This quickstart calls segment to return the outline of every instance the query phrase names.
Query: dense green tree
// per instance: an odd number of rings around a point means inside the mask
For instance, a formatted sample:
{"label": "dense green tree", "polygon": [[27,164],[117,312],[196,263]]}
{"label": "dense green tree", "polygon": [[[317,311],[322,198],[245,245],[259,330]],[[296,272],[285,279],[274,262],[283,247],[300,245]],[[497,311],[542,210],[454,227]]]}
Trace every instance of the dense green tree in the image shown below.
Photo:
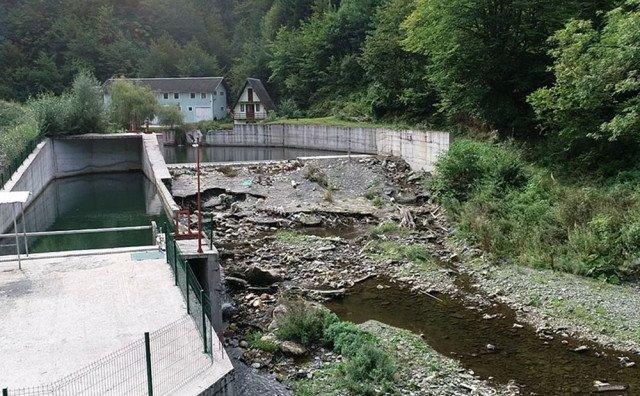
{"label": "dense green tree", "polygon": [[550,133],[557,134],[567,149],[577,145],[592,145],[597,141],[619,141],[622,146],[640,138],[640,46],[640,1],[633,0],[607,13],[603,29],[597,30],[591,21],[577,20],[569,22],[565,28],[554,34],[551,40],[555,47],[551,52],[554,61],[553,70],[556,81],[552,86],[538,90],[529,97],[538,118]]}
{"label": "dense green tree", "polygon": [[380,1],[376,0],[344,0],[337,9],[314,14],[309,20],[296,29],[283,28],[279,31],[270,48],[272,57],[269,66],[272,72],[271,81],[277,87],[280,94],[293,99],[303,108],[310,108],[319,113],[329,111],[337,101],[348,101],[350,96],[365,89],[365,73],[359,61],[359,55],[375,10]]}
{"label": "dense green tree", "polygon": [[130,130],[138,130],[146,119],[153,119],[158,109],[158,105],[154,94],[147,86],[136,85],[125,79],[115,79],[109,88],[110,99],[109,112],[112,122],[123,128]]}
{"label": "dense green tree", "polygon": [[530,109],[526,102],[527,95],[550,81],[546,39],[572,15],[576,13],[577,5],[573,2],[551,2],[544,0],[418,0],[417,8],[406,21],[407,37],[404,42],[407,49],[429,57],[427,74],[436,87],[441,98],[439,106],[452,120],[474,123],[483,123],[506,134],[529,133]]}
{"label": "dense green tree", "polygon": [[[433,87],[427,77],[427,70],[428,57],[422,54],[406,51],[401,45],[406,36],[400,25],[414,9],[414,0],[391,0],[378,7],[372,24],[373,28],[368,34],[363,46],[361,62],[369,81],[368,97],[371,102],[374,115],[378,118],[389,116],[409,118],[426,118],[435,112],[434,106],[436,98]],[[391,8],[395,12],[388,12]]]}
{"label": "dense green tree", "polygon": [[161,125],[168,126],[172,128],[182,125],[184,121],[183,115],[179,107],[170,105],[168,106],[159,106],[156,111],[156,115],[160,124]]}

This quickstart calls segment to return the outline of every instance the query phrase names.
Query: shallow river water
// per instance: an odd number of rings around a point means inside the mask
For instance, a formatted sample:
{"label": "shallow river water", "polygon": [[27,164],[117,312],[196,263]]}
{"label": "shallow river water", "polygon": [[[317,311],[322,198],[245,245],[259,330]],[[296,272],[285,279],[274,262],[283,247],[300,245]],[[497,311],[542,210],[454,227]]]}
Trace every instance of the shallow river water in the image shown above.
{"label": "shallow river water", "polygon": [[[459,360],[463,366],[474,371],[478,376],[504,384],[514,379],[524,394],[554,395],[561,394],[588,394],[594,391],[594,380],[628,386],[627,392],[610,392],[606,394],[640,395],[640,370],[636,367],[622,367],[618,358],[625,355],[633,361],[640,357],[601,348],[593,344],[566,338],[554,333],[553,339],[542,339],[529,325],[522,328],[512,326],[516,321],[513,311],[504,306],[493,307],[482,311],[468,307],[460,300],[437,294],[439,301],[426,295],[419,295],[385,278],[375,278],[354,286],[345,297],[328,303],[328,307],[345,320],[360,323],[372,319],[422,335],[426,343],[442,354]],[[589,349],[583,352],[575,352],[571,350],[585,344]],[[487,315],[497,315],[494,319],[486,319]],[[378,285],[385,286],[381,290]]]}

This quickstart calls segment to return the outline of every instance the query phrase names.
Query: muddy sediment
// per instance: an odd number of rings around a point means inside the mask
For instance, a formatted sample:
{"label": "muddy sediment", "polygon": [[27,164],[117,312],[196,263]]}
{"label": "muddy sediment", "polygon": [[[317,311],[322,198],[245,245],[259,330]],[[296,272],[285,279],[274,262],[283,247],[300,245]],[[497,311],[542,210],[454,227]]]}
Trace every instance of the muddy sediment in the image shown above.
{"label": "muddy sediment", "polygon": [[[212,232],[220,253],[232,301],[224,309],[230,325],[226,334],[229,345],[243,350],[238,359],[284,382],[313,378],[315,372],[337,359],[323,349],[312,351],[306,360],[251,349],[246,341],[248,334],[257,331],[269,335],[273,330],[273,312],[283,298],[299,297],[324,303],[344,319],[360,323],[373,319],[420,335],[425,344],[447,358],[455,359],[462,366],[447,373],[461,380],[452,382],[451,393],[467,393],[469,387],[485,390],[482,380],[494,385],[494,393],[517,393],[514,383],[522,394],[566,394],[613,390],[615,395],[640,393],[640,375],[634,361],[637,356],[576,339],[574,329],[534,327],[503,302],[496,293],[487,292],[476,271],[467,271],[463,257],[447,247],[450,231],[441,209],[423,192],[422,175],[413,174],[402,161],[380,158],[354,160],[338,159],[205,169],[205,227]],[[182,169],[174,172],[174,194],[187,206],[193,207],[193,172]],[[416,377],[436,384],[433,373],[426,375],[418,365],[410,365]],[[423,391],[399,387],[412,394],[434,394],[433,387],[426,386]]]}

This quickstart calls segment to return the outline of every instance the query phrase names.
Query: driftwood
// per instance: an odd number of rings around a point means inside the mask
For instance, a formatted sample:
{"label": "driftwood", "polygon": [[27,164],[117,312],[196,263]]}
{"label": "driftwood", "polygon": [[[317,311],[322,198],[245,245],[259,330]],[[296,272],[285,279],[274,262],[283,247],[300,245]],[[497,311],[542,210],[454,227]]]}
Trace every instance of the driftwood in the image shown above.
{"label": "driftwood", "polygon": [[405,228],[414,229],[415,229],[416,226],[414,221],[413,216],[410,211],[406,208],[399,208],[400,214],[400,226]]}

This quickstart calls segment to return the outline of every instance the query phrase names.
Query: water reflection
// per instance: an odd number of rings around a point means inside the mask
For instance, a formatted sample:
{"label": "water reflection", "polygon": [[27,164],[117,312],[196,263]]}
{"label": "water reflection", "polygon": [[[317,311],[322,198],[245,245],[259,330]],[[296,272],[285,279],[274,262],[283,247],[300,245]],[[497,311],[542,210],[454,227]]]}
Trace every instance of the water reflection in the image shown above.
{"label": "water reflection", "polygon": [[[110,173],[92,174],[53,180],[45,189],[29,206],[25,212],[26,231],[39,231],[118,227],[142,225],[149,225],[151,220],[160,218],[162,207],[153,185],[141,172]],[[30,253],[42,252],[146,245],[151,243],[151,232],[147,230],[138,231],[111,233],[33,237],[29,238]],[[15,254],[15,240],[11,238],[0,239],[0,254]],[[22,226],[19,222],[18,229],[22,232]],[[4,232],[14,232],[12,228]]]}

